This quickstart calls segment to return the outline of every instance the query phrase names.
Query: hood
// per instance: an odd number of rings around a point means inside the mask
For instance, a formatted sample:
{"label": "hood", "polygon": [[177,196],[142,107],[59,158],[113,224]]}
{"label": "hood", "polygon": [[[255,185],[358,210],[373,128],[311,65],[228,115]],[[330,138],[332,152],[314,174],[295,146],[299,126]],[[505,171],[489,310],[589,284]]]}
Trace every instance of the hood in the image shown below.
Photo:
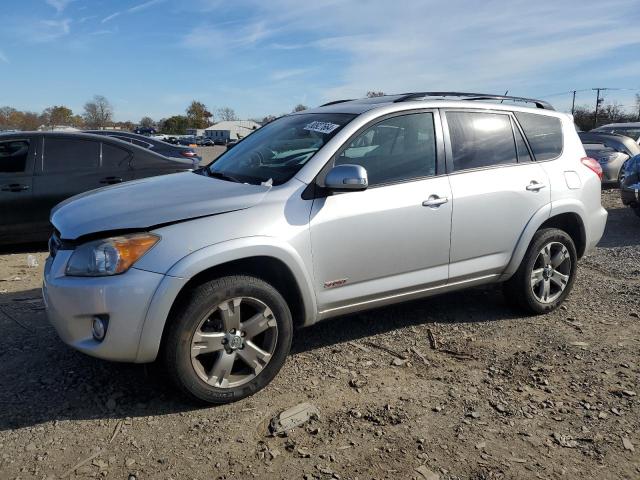
{"label": "hood", "polygon": [[72,240],[85,235],[106,231],[134,229],[145,229],[159,225],[173,222],[249,208],[259,203],[271,188],[267,186],[243,184],[225,181],[189,172],[184,172],[132,181],[87,192],[65,200],[54,208],[51,214],[51,222],[60,233],[61,239]]}

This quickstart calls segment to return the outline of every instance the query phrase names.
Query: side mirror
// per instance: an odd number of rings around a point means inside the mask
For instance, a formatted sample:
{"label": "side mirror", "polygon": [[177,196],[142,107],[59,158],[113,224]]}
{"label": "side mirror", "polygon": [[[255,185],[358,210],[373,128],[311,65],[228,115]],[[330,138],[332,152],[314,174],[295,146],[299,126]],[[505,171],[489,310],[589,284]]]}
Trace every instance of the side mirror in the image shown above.
{"label": "side mirror", "polygon": [[348,164],[344,164],[342,165],[334,166],[328,173],[325,179],[325,187],[330,190],[338,192],[355,191],[359,191],[367,189],[368,185],[368,177],[366,169],[360,165]]}

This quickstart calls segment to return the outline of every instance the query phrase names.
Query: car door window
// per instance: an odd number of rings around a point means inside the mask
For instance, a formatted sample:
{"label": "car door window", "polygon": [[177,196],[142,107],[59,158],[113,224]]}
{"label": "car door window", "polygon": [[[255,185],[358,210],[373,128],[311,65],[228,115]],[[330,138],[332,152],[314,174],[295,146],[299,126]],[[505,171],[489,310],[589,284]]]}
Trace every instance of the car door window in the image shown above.
{"label": "car door window", "polygon": [[505,164],[517,164],[517,152],[509,115],[505,114],[471,112],[459,111],[448,111],[446,114],[452,150],[453,170],[456,171],[486,167]]}
{"label": "car door window", "polygon": [[355,137],[338,156],[335,161],[335,165],[348,164],[355,164],[363,166],[367,171],[370,185],[374,186],[436,175],[436,145],[433,113],[429,112],[392,117],[382,121],[370,127]]}
{"label": "car door window", "polygon": [[82,170],[90,170],[97,169],[99,165],[100,147],[100,142],[98,141],[77,139],[73,138],[46,138],[45,141],[43,163],[42,171],[46,173],[59,173]]}
{"label": "car door window", "polygon": [[10,141],[4,141],[0,142],[0,173],[21,173],[26,170],[29,147],[29,141],[25,140],[12,140]]}
{"label": "car door window", "polygon": [[126,169],[128,166],[130,155],[128,151],[122,148],[106,143],[102,143],[101,169],[118,170]]}

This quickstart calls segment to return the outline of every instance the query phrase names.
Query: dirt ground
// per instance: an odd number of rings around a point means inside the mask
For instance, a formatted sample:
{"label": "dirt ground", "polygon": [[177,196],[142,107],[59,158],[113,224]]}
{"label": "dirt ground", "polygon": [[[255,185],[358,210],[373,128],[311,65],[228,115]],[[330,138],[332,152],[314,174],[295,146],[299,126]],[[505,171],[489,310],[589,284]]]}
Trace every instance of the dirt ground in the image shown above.
{"label": "dirt ground", "polygon": [[[34,252],[40,267],[27,267],[28,249],[0,256],[0,479],[98,478],[135,479],[434,479],[639,479],[640,474],[640,220],[620,203],[617,189],[603,192],[603,202],[610,212],[606,234],[596,252],[581,262],[576,287],[563,307],[548,316],[524,318],[507,306],[498,287],[479,288],[332,320],[298,332],[291,355],[275,381],[258,395],[225,407],[203,408],[190,403],[168,385],[159,366],[114,364],[89,358],[62,345],[45,319],[39,288],[45,252]],[[304,401],[317,406],[321,416],[283,437],[267,437],[267,425],[272,416]]]}

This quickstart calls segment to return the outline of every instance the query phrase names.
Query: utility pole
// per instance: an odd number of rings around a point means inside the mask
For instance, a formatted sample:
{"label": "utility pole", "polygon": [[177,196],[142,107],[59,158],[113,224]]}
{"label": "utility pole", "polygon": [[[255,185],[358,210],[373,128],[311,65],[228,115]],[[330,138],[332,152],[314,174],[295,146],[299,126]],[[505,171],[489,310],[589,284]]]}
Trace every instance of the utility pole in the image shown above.
{"label": "utility pole", "polygon": [[573,90],[572,93],[573,93],[572,108],[571,112],[573,116],[575,111],[575,106],[576,90]]}
{"label": "utility pole", "polygon": [[598,112],[600,103],[600,93],[602,90],[606,90],[606,88],[595,88],[591,89],[594,90],[598,93],[597,94],[595,110],[594,129],[595,128],[597,127],[598,116]]}

